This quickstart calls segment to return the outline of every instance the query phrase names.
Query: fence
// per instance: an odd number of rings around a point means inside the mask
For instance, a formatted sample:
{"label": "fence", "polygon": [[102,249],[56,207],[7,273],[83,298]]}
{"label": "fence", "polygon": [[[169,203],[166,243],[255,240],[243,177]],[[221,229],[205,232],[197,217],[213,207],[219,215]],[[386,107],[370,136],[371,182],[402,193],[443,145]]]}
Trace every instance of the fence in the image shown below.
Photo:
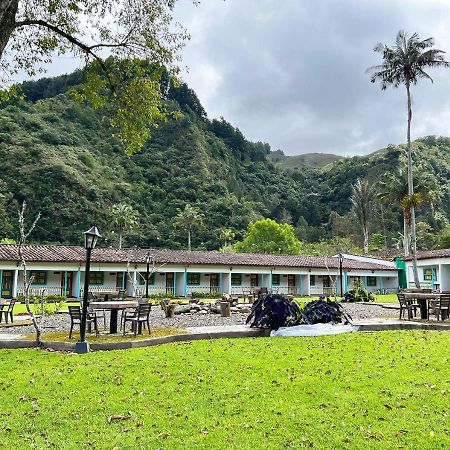
{"label": "fence", "polygon": [[[31,286],[29,290],[29,295],[32,296],[40,296],[38,297],[53,295],[65,296],[68,292],[64,293],[64,287],[59,286],[55,286],[35,287]],[[17,295],[19,296],[23,296],[24,294],[24,289],[23,287],[19,287],[17,291]]]}
{"label": "fence", "polygon": [[199,285],[188,285],[186,288],[188,296],[192,294],[192,292],[199,293],[206,295],[209,294],[216,294],[220,295],[220,286],[216,286],[204,285],[205,286]]}

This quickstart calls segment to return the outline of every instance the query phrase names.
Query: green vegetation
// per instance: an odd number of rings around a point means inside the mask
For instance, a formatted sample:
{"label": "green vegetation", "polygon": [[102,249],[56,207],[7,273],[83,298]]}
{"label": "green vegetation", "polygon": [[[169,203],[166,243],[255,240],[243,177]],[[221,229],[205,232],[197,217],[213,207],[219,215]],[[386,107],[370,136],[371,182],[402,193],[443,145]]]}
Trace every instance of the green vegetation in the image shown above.
{"label": "green vegetation", "polygon": [[[17,239],[17,210],[23,199],[27,200],[30,210],[42,212],[42,217],[32,235],[33,242],[50,243],[82,244],[82,233],[95,222],[106,239],[101,245],[117,245],[117,233],[111,233],[111,205],[126,203],[138,214],[139,227],[126,232],[126,246],[159,246],[171,248],[186,248],[187,231],[173,227],[174,217],[189,204],[203,214],[203,225],[192,234],[192,249],[220,249],[224,244],[223,230],[230,230],[236,241],[242,241],[249,223],[264,217],[292,225],[302,245],[301,252],[313,254],[331,254],[341,250],[361,252],[362,238],[351,212],[351,187],[359,177],[374,184],[380,181],[381,175],[400,165],[406,154],[405,147],[391,147],[368,156],[340,159],[326,171],[306,168],[287,172],[267,160],[270,150],[269,144],[248,142],[240,131],[224,120],[209,120],[194,92],[185,85],[171,86],[167,94],[168,107],[184,112],[182,118],[161,123],[141,152],[129,158],[124,155],[122,145],[114,139],[98,113],[88,106],[75,102],[66,92],[81,81],[76,74],[26,83],[22,86],[26,100],[14,100],[0,108],[0,158],[2,162],[2,179],[0,183],[0,238]],[[423,223],[423,239],[418,241],[425,248],[447,242],[443,231],[450,226],[450,211],[446,206],[450,201],[450,138],[428,137],[413,142],[417,171],[427,176],[431,197],[419,205],[416,218]],[[387,207],[377,203],[371,223],[371,233],[382,234],[389,247],[395,246],[403,227],[401,204],[391,204]]]}
{"label": "green vegetation", "polygon": [[234,248],[239,252],[248,252],[259,253],[278,254],[282,253],[287,254],[298,254],[300,250],[300,242],[295,236],[293,227],[288,224],[280,224],[270,219],[262,219],[249,224],[247,232],[242,242],[235,243]]}
{"label": "green vegetation", "polygon": [[270,160],[284,169],[289,170],[297,170],[305,168],[327,170],[335,162],[343,158],[343,157],[337,155],[324,153],[306,153],[292,156],[286,155],[280,149],[271,153],[268,158]]}
{"label": "green vegetation", "polygon": [[446,332],[383,332],[309,338],[267,338],[203,341],[112,352],[99,352],[82,355],[46,352],[35,350],[0,350],[0,398],[3,416],[3,431],[0,436],[0,447],[5,448],[157,448],[171,449],[188,448],[208,449],[215,448],[253,449],[261,444],[267,449],[294,448],[390,449],[397,448],[441,449],[450,447],[450,432],[448,426],[450,383],[448,376],[448,337]]}

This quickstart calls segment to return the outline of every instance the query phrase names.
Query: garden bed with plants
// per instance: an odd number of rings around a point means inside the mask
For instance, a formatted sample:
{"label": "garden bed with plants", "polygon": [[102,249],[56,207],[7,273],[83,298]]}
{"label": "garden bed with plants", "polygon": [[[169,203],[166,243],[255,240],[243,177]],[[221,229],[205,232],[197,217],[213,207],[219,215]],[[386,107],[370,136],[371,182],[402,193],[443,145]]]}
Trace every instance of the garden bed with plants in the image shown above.
{"label": "garden bed with plants", "polygon": [[3,431],[0,435],[0,448],[163,448],[167,450],[183,448],[223,448],[252,449],[260,446],[266,449],[297,448],[387,449],[398,448],[442,449],[450,447],[449,413],[450,383],[448,376],[448,334],[444,332],[383,332],[309,338],[251,339],[200,341],[109,352],[99,352],[81,355],[34,350],[0,350],[0,401],[2,405]]}

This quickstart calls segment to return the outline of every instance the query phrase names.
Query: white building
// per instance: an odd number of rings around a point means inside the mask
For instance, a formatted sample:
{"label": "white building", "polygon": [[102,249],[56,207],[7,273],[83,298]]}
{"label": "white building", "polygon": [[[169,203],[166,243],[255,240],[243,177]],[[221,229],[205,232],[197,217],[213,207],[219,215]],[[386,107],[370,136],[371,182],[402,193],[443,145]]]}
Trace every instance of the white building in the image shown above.
{"label": "white building", "polygon": [[[251,289],[265,287],[270,291],[299,296],[304,295],[330,294],[340,290],[339,259],[335,257],[320,257],[296,255],[279,255],[166,250],[95,248],[92,252],[89,290],[126,290],[130,297],[144,294],[146,271],[146,255],[150,252],[154,262],[149,284],[149,294],[170,293],[184,297],[196,292],[209,293],[230,293],[240,295],[247,293]],[[77,297],[81,296],[84,283],[85,261],[85,251],[83,247],[50,245],[27,245],[24,249],[29,275],[33,275],[32,292]],[[347,257],[343,261],[343,287],[346,292],[356,279],[370,291],[396,290],[399,286],[396,266],[383,260],[365,261]],[[23,288],[22,272],[20,268],[17,245],[0,245],[0,276],[1,298],[16,297]]]}
{"label": "white building", "polygon": [[[419,280],[422,288],[429,288],[446,292],[450,292],[450,249],[442,249],[438,250],[422,251],[417,252],[417,259]],[[406,268],[406,274],[408,287],[415,288],[412,264],[412,258],[405,258]]]}

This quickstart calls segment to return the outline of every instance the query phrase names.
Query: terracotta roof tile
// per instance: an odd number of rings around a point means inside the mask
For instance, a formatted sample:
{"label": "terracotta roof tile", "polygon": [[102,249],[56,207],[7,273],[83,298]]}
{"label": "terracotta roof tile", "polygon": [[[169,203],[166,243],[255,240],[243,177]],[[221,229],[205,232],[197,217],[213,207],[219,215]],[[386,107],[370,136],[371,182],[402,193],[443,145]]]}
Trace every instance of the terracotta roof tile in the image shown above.
{"label": "terracotta roof tile", "polygon": [[[449,258],[450,256],[450,249],[438,249],[436,250],[426,250],[418,251],[417,254],[417,259],[421,260],[422,259],[444,258]],[[412,256],[407,257],[403,258],[405,260],[412,260]]]}
{"label": "terracotta roof tile", "polygon": [[[152,249],[151,252],[157,264],[170,264],[189,265],[193,264],[210,265],[284,267],[323,268],[339,268],[339,258],[296,255],[279,255],[248,253],[223,253],[215,251],[193,251]],[[80,262],[85,260],[85,252],[84,247],[55,245],[26,245],[24,249],[25,259],[30,262]],[[149,249],[133,249],[95,248],[92,253],[92,262],[115,263],[143,263]],[[344,269],[387,270],[396,270],[395,268],[381,264],[364,262],[345,259],[343,263]],[[0,261],[18,261],[18,245],[2,244],[0,248]]]}

